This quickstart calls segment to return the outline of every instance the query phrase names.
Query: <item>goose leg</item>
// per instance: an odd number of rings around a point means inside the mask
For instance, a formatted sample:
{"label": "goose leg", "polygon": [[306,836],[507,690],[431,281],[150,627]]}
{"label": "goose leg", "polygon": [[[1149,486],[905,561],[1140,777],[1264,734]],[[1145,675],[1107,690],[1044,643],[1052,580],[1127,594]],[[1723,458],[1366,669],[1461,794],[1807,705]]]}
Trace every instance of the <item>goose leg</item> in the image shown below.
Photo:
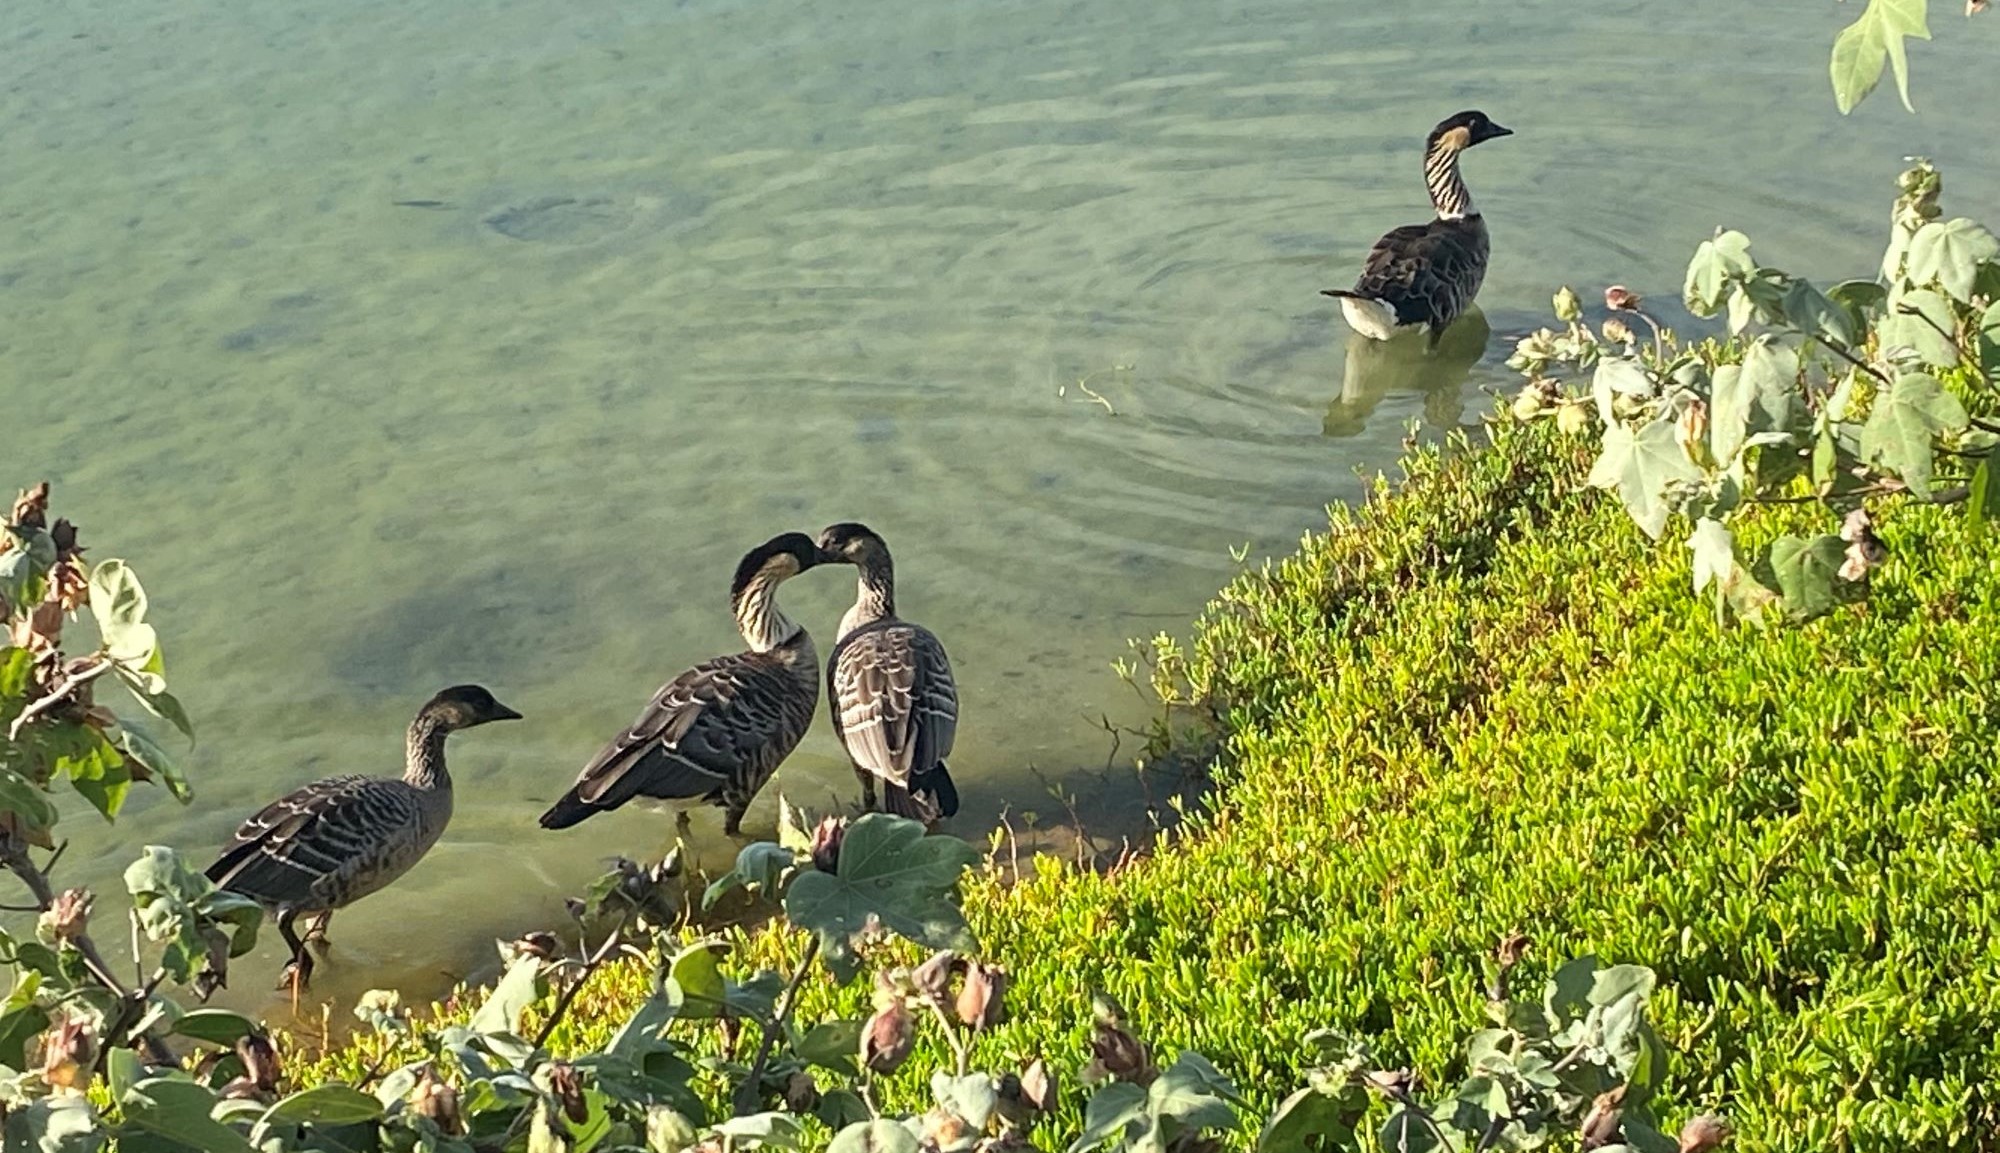
{"label": "goose leg", "polygon": [[861,785],[862,793],[861,811],[865,813],[877,810],[878,800],[874,774],[856,765],[853,770]]}
{"label": "goose leg", "polygon": [[316,947],[321,957],[328,956],[332,947],[327,931],[332,915],[332,910],[326,910],[316,916],[310,923],[304,935],[305,943]]}
{"label": "goose leg", "polygon": [[296,1014],[299,997],[308,985],[314,964],[306,945],[293,927],[298,913],[293,910],[286,910],[279,915],[277,923],[280,932],[292,952],[291,959],[283,970],[277,987],[282,990],[288,988],[292,991],[294,1014]]}

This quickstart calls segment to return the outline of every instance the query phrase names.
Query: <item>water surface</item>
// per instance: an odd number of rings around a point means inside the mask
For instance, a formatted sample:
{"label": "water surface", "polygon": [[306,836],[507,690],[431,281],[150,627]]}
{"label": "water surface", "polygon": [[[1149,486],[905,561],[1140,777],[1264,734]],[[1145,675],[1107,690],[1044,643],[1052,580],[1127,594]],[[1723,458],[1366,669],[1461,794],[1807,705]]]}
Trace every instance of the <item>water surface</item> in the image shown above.
{"label": "water surface", "polygon": [[[1997,23],[1938,15],[1938,42],[1912,46],[1921,118],[1881,94],[1844,121],[1826,92],[1825,52],[1846,9],[1816,0],[1388,5],[1347,0],[775,4],[709,0],[612,8],[554,0],[20,1],[0,39],[0,483],[48,479],[98,557],[129,556],[151,589],[175,684],[201,728],[192,808],[141,790],[115,830],[77,813],[62,882],[109,886],[140,844],[163,841],[205,858],[245,813],[279,791],[326,772],[396,772],[408,714],[439,686],[476,679],[530,718],[455,738],[458,813],[446,841],[402,884],[338,917],[320,991],[342,997],[383,982],[431,993],[490,957],[488,939],[544,924],[611,852],[656,853],[672,823],[638,810],[543,835],[533,817],[668,674],[734,646],[725,591],[737,555],[772,532],[861,518],[885,533],[900,563],[902,609],[946,638],[967,703],[955,765],[968,804],[957,830],[976,837],[1005,810],[1056,819],[1036,774],[1084,788],[1111,749],[1098,717],[1135,724],[1143,711],[1108,668],[1131,637],[1180,628],[1239,562],[1283,551],[1394,455],[1407,420],[1470,421],[1504,378],[1505,336],[1539,322],[1553,285],[1621,282],[1670,299],[1692,246],[1721,223],[1749,230],[1763,259],[1830,280],[1873,268],[1903,154],[1927,152],[1945,165],[1948,207],[1992,218],[2000,165],[1989,139]],[[1473,105],[1518,131],[1466,163],[1497,249],[1482,301],[1495,338],[1468,383],[1399,389],[1346,379],[1346,331],[1318,287],[1345,284],[1380,231],[1426,215],[1416,150],[1434,120]],[[856,790],[823,726],[780,774],[787,795],[818,805]],[[851,587],[838,569],[788,587],[786,604],[826,642]],[[278,959],[267,945],[234,995],[255,1004]],[[749,819],[769,830],[775,787]]]}

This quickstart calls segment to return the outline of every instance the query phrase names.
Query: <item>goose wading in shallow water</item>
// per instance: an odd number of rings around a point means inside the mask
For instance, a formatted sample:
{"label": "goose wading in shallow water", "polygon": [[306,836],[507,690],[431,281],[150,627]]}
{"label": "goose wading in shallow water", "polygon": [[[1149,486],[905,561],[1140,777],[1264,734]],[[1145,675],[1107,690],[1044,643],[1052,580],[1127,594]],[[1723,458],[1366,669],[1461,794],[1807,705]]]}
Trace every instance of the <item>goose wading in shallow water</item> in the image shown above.
{"label": "goose wading in shallow water", "polygon": [[205,875],[219,888],[255,900],[273,914],[292,955],[278,986],[299,993],[308,985],[314,962],[293,924],[300,915],[317,916],[308,938],[322,941],[333,911],[379,890],[407,872],[438,841],[453,812],[453,787],[443,751],[448,734],[494,721],[520,719],[520,714],[498,702],[489,691],[474,684],[443,689],[422,707],[408,728],[405,772],[399,780],[350,775],[321,779],[292,792],[245,820]]}
{"label": "goose wading in shallow water", "polygon": [[1444,329],[1471,305],[1483,281],[1489,258],[1489,232],[1460,174],[1460,154],[1483,141],[1513,134],[1478,111],[1465,111],[1441,121],[1427,137],[1424,160],[1425,178],[1436,215],[1430,223],[1397,227],[1377,240],[1352,290],[1324,289],[1322,294],[1339,298],[1348,325],[1370,339],[1387,340],[1398,331],[1428,326],[1430,346],[1434,348]]}
{"label": "goose wading in shallow water", "polygon": [[581,771],[573,787],[539,818],[544,829],[563,829],[641,796],[676,803],[680,828],[686,829],[688,806],[712,803],[725,809],[725,833],[737,837],[748,804],[808,730],[819,699],[817,654],[808,631],[786,617],[775,602],[778,586],[820,560],[813,540],[797,532],[778,535],[743,556],[730,589],[734,616],[749,651],[715,658],[686,671],[662,687],[632,724],[598,752]]}
{"label": "goose wading in shallow water", "polygon": [[861,524],[843,523],[824,529],[819,541],[824,563],[848,563],[858,568],[858,598],[842,619],[827,670],[832,721],[862,785],[864,809],[876,808],[876,781],[881,783],[884,810],[930,824],[956,813],[960,802],[945,762],[953,747],[958,714],[957,690],[948,658],[938,638],[925,628],[896,617],[893,564],[882,537]]}

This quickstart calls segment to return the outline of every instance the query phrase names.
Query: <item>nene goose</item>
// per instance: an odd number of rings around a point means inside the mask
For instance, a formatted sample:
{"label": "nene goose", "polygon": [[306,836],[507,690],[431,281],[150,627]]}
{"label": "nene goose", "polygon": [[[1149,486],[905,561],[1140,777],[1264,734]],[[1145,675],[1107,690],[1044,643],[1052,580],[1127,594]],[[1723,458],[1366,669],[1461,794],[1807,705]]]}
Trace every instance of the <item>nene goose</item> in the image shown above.
{"label": "nene goose", "polygon": [[775,601],[778,586],[812,566],[820,559],[813,541],[802,533],[783,533],[743,556],[730,591],[735,618],[749,651],[716,658],[689,669],[661,688],[633,723],[588,761],[571,789],[539,818],[544,829],[563,829],[643,795],[676,803],[680,828],[687,828],[687,806],[707,803],[725,809],[725,833],[736,837],[750,801],[807,732],[818,701],[817,655],[809,633],[784,615]]}
{"label": "nene goose", "polygon": [[1399,227],[1381,236],[1369,254],[1363,272],[1351,290],[1324,289],[1322,294],[1339,298],[1348,325],[1370,339],[1387,340],[1399,329],[1428,327],[1430,346],[1434,348],[1444,329],[1471,305],[1483,281],[1489,257],[1489,233],[1460,174],[1460,155],[1467,149],[1484,141],[1513,134],[1478,111],[1463,111],[1439,123],[1427,138],[1424,163],[1426,183],[1437,215],[1429,223]]}
{"label": "nene goose", "polygon": [[956,688],[948,657],[934,633],[896,617],[892,558],[882,538],[864,525],[843,522],[825,529],[819,541],[823,562],[853,564],[858,570],[858,598],[842,619],[827,671],[833,724],[862,784],[864,809],[876,808],[876,781],[881,781],[883,807],[890,813],[931,823],[958,812],[959,799],[945,761],[953,749],[958,710]]}
{"label": "nene goose", "polygon": [[379,890],[404,874],[437,842],[453,812],[453,789],[443,753],[448,734],[494,721],[520,719],[520,714],[498,702],[485,687],[462,685],[440,691],[420,709],[408,729],[405,774],[398,780],[349,775],[321,779],[289,793],[244,821],[206,874],[219,888],[253,899],[273,914],[292,955],[277,987],[291,987],[295,997],[306,988],[315,963],[293,924],[302,913],[317,916],[308,938],[322,940],[332,912]]}

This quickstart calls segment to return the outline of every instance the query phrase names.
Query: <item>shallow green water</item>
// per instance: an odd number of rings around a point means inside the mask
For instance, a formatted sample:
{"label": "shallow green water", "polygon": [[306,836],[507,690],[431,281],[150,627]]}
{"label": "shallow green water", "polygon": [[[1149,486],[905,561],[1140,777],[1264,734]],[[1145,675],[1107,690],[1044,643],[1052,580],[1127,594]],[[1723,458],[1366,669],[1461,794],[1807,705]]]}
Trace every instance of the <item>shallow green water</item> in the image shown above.
{"label": "shallow green water", "polygon": [[[1817,0],[1423,6],[1339,0],[1224,6],[1183,1],[783,4],[700,1],[591,10],[566,0],[24,3],[0,37],[0,483],[48,478],[98,556],[131,557],[152,590],[175,684],[202,728],[193,808],[140,792],[117,830],[77,815],[68,883],[108,885],[139,844],[165,841],[201,857],[270,794],[326,772],[395,772],[408,713],[438,686],[477,679],[530,718],[454,739],[459,811],[444,844],[399,886],[340,915],[320,991],[338,996],[390,981],[427,993],[491,957],[485,941],[544,923],[610,852],[656,852],[672,823],[638,810],[549,836],[533,816],[667,675],[735,644],[724,595],[736,555],[773,532],[862,518],[896,549],[905,612],[942,633],[959,668],[966,710],[955,761],[972,836],[1008,808],[1056,815],[1032,769],[1085,791],[1110,749],[1097,716],[1136,721],[1135,699],[1108,670],[1127,638],[1180,627],[1236,566],[1229,550],[1278,553],[1393,456],[1406,419],[1469,420],[1501,374],[1507,334],[1539,322],[1552,285],[1621,282],[1668,299],[1691,247],[1719,223],[1749,230],[1763,258],[1826,279],[1873,267],[1893,177],[1910,151],[1946,165],[1948,207],[1990,216],[2000,181],[1986,110],[2000,95],[1994,24],[1938,14],[1939,42],[1915,47],[1920,119],[1881,95],[1843,122],[1825,90],[1825,50],[1846,10]],[[1479,105],[1519,135],[1471,154],[1467,174],[1496,236],[1483,304],[1496,336],[1468,385],[1426,389],[1344,379],[1346,330],[1316,288],[1345,283],[1376,234],[1426,214],[1415,150],[1432,121]],[[779,787],[811,804],[855,790],[823,727],[781,772]],[[787,605],[826,641],[850,590],[837,569],[788,588]],[[269,947],[238,979],[248,1004],[277,966]],[[776,787],[750,818],[768,830]]]}

